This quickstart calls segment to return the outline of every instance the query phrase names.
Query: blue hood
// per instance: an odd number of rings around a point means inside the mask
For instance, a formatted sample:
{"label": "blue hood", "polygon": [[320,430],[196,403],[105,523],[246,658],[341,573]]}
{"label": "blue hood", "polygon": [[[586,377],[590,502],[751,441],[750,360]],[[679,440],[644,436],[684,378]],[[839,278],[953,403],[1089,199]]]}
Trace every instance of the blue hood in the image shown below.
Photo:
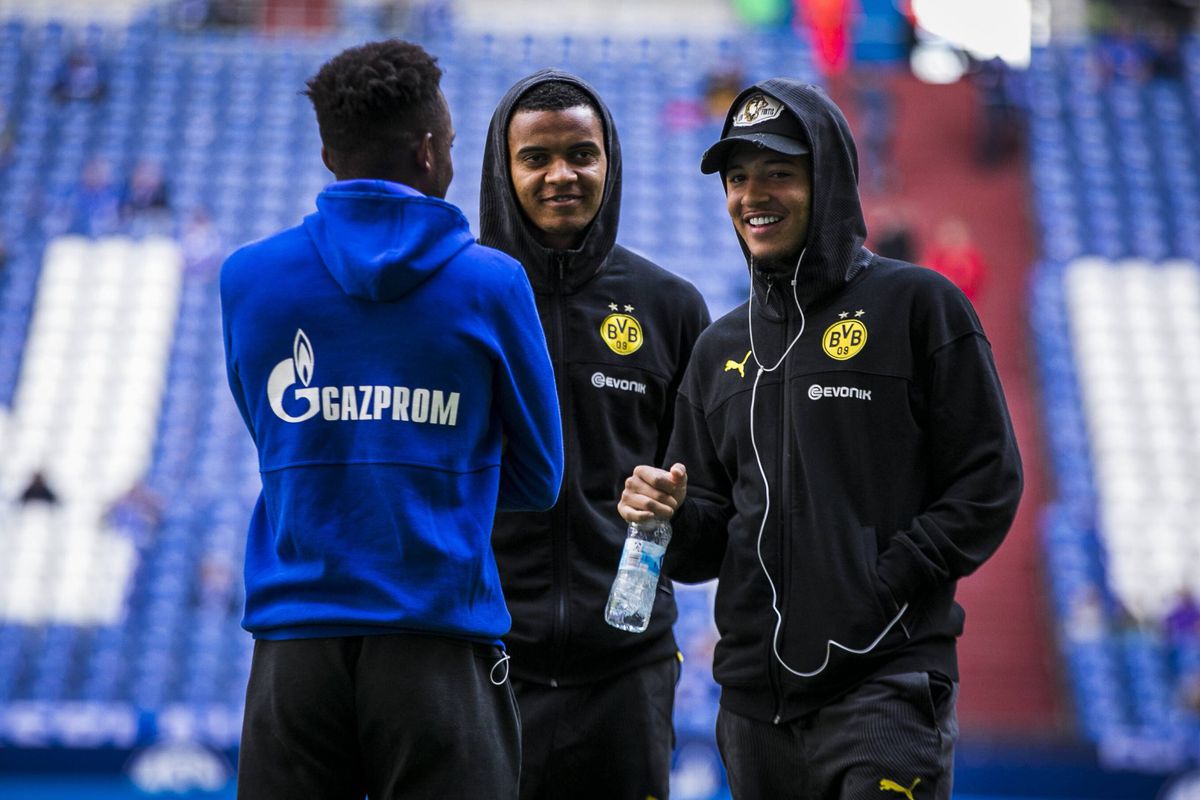
{"label": "blue hood", "polygon": [[426,196],[405,185],[379,180],[353,180],[331,184],[316,198],[317,212],[305,218],[304,225],[325,266],[342,289],[350,296],[377,301],[390,301],[403,297],[438,271],[474,240],[465,217],[456,207],[442,200]]}

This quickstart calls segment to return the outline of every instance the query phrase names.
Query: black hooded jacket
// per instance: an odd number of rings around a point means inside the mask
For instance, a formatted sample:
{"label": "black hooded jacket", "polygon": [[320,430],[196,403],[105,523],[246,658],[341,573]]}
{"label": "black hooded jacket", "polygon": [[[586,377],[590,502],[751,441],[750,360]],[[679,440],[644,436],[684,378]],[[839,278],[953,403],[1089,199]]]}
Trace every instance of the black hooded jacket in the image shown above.
{"label": "black hooded jacket", "polygon": [[[670,433],[677,389],[696,339],[710,320],[704,299],[691,284],[615,243],[621,195],[621,151],[612,117],[594,90],[575,76],[547,69],[518,82],[502,99],[491,120],[484,158],[481,192],[481,242],[510,254],[524,265],[533,288],[555,370],[562,416],[566,469],[558,504],[548,512],[498,514],[492,539],[514,627],[505,639],[514,677],[555,685],[575,685],[604,678],[676,653],[672,631],[676,610],[669,581],[661,581],[649,629],[640,635],[619,631],[604,622],[604,610],[625,538],[625,526],[615,510],[625,479],[637,464],[661,462]],[[573,83],[594,98],[603,118],[608,169],[601,207],[577,250],[554,252],[536,242],[512,188],[506,131],[517,99],[535,85],[552,80]]]}
{"label": "black hooded jacket", "polygon": [[719,577],[715,614],[721,637],[714,656],[714,676],[722,687],[722,705],[737,713],[767,721],[791,719],[820,708],[869,678],[911,671],[934,671],[957,680],[956,639],[963,630],[964,612],[954,600],[956,584],[998,548],[1014,517],[1023,484],[1018,450],[988,342],[969,301],[955,286],[934,271],[876,256],[863,247],[866,232],[858,197],[856,149],[841,113],[819,88],[775,79],[754,87],[780,100],[798,116],[811,144],[813,192],[809,228],[794,299],[790,276],[752,270],[753,299],[714,323],[700,338],[680,390],[674,430],[665,463],[684,462],[689,472],[688,497],[676,515],[666,569],[675,580],[696,581]]}

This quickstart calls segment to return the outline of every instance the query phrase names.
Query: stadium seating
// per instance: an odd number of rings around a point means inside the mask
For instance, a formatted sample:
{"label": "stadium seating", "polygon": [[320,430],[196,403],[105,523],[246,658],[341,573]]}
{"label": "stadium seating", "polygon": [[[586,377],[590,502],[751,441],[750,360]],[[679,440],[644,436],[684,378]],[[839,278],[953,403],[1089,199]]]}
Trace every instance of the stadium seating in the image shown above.
{"label": "stadium seating", "polygon": [[[13,501],[35,469],[43,468],[60,496],[58,505],[5,503],[0,511],[0,745],[128,746],[166,739],[227,747],[236,744],[252,640],[240,627],[242,549],[247,521],[259,484],[253,449],[226,387],[212,246],[221,252],[300,221],[327,180],[311,110],[299,90],[326,57],[375,33],[368,13],[358,9],[350,27],[334,38],[252,39],[237,33],[179,33],[155,12],[119,29],[58,23],[0,22],[0,130],[12,133],[11,158],[0,162],[0,238],[9,250],[0,288],[0,490]],[[750,80],[783,73],[814,79],[807,50],[790,37],[718,40],[452,35],[428,42],[446,71],[443,86],[457,124],[456,179],[449,196],[475,221],[484,137],[494,105],[511,82],[536,68],[559,65],[592,80],[612,106],[626,156],[621,240],[696,282],[716,315],[741,302],[746,267],[729,229],[716,179],[699,175],[698,157],[720,128],[702,109],[703,77],[716,66],[739,61]],[[716,689],[709,674],[712,647],[711,586],[680,590],[679,638],[687,658],[677,703],[680,734],[712,734]],[[109,205],[134,166],[147,161],[162,164],[171,208],[170,220],[112,217]],[[65,54],[78,43],[94,50],[104,66],[105,94],[96,100],[59,100],[53,91]],[[87,195],[80,176],[96,164],[112,181]],[[212,220],[208,238],[187,228],[196,209]]]}
{"label": "stadium seating", "polygon": [[1120,742],[1146,753],[1167,751],[1177,767],[1200,754],[1200,707],[1195,694],[1200,631],[1176,632],[1168,618],[1181,592],[1200,593],[1200,548],[1192,519],[1200,497],[1194,478],[1200,459],[1200,355],[1200,200],[1197,135],[1200,125],[1200,50],[1194,40],[1185,45],[1188,80],[1154,77],[1142,82],[1104,73],[1098,43],[1061,44],[1036,51],[1029,75],[1031,168],[1045,261],[1038,267],[1031,293],[1031,324],[1038,357],[1047,434],[1058,485],[1058,501],[1044,514],[1043,531],[1062,651],[1081,727],[1097,744]]}

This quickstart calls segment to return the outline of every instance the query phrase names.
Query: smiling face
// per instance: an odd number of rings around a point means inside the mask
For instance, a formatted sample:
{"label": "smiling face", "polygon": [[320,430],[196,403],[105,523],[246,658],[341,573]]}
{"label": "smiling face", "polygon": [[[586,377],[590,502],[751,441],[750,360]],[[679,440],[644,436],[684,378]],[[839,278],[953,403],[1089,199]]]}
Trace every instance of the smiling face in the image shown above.
{"label": "smiling face", "polygon": [[607,170],[603,126],[595,111],[586,105],[559,110],[523,110],[513,115],[508,128],[509,164],[515,194],[540,243],[551,249],[566,250],[577,247],[586,229],[599,210],[603,196]]}
{"label": "smiling face", "polygon": [[812,177],[810,156],[789,156],[748,143],[738,144],[726,160],[724,176],[728,211],[736,230],[745,242],[753,258],[758,262],[794,266],[805,244],[811,213]]}

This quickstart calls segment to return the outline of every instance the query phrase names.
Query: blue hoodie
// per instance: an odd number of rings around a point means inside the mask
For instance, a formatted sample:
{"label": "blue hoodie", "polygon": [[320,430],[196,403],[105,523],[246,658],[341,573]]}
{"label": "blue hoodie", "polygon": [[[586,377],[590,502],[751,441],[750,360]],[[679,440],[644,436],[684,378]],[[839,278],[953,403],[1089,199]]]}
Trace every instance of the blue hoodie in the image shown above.
{"label": "blue hoodie", "polygon": [[495,510],[543,510],[555,504],[564,462],[553,372],[528,280],[516,260],[476,243],[460,210],[395,182],[362,180],[334,183],[317,197],[317,211],[298,226],[237,250],[222,267],[220,286],[227,371],[233,396],[257,447],[263,486],[250,522],[245,563],[246,606],[243,624],[256,638],[281,639],[421,631],[495,643],[511,626],[489,540]]}

